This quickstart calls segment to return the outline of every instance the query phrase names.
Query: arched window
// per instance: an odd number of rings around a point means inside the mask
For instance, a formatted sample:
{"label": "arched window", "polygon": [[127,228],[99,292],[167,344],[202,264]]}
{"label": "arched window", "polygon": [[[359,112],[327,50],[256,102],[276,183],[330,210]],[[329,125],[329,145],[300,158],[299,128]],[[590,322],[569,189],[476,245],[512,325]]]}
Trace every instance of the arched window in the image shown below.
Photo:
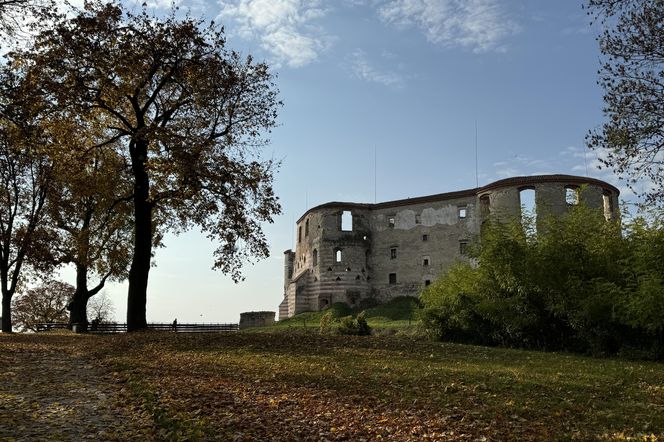
{"label": "arched window", "polygon": [[308,218],[305,222],[305,237],[307,237],[309,233],[309,220]]}
{"label": "arched window", "polygon": [[487,217],[490,213],[490,199],[489,195],[484,195],[480,197],[480,213],[482,217]]}
{"label": "arched window", "polygon": [[314,267],[318,265],[318,253],[317,249],[314,249],[312,255],[312,259],[313,265]]}
{"label": "arched window", "polygon": [[342,251],[340,248],[336,248],[334,251],[335,257],[335,262],[339,263],[342,262]]}
{"label": "arched window", "polygon": [[613,219],[613,215],[614,209],[612,193],[608,190],[603,190],[603,204],[604,214],[607,221]]}
{"label": "arched window", "polygon": [[535,188],[524,188],[519,190],[520,212],[520,218],[523,225],[531,229],[530,233],[535,234],[536,232],[537,217],[536,196]]}

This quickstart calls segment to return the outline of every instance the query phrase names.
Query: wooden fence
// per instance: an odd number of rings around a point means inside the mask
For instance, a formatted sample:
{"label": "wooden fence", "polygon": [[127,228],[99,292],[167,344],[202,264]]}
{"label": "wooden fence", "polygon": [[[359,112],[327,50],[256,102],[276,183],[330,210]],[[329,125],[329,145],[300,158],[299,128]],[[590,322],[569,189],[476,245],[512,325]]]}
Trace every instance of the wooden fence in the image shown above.
{"label": "wooden fence", "polygon": [[[239,325],[236,323],[211,323],[207,324],[199,323],[186,323],[174,325],[169,323],[152,323],[147,325],[148,330],[166,331],[182,333],[199,333],[204,332],[208,333],[223,332],[235,332],[239,330]],[[122,333],[127,331],[127,324],[123,323],[102,323],[98,324],[89,324],[87,330],[89,333]],[[37,331],[41,332],[59,329],[67,329],[67,323],[42,323],[37,325]]]}

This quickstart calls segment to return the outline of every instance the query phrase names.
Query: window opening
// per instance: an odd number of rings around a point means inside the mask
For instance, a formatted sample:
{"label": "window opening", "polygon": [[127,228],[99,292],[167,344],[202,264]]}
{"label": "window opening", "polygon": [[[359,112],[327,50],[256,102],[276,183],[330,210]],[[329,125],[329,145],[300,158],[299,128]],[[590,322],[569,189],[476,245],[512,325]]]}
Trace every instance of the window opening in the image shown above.
{"label": "window opening", "polygon": [[606,219],[609,220],[613,218],[613,210],[614,212],[613,201],[612,196],[610,191],[604,191],[603,196],[603,202],[604,214]]}
{"label": "window opening", "polygon": [[577,187],[573,187],[569,186],[565,188],[565,199],[567,204],[570,205],[577,205],[579,202],[579,188]]}
{"label": "window opening", "polygon": [[423,234],[422,237],[422,241],[424,242],[428,241],[429,235],[427,234]]}
{"label": "window opening", "polygon": [[425,279],[425,287],[428,287],[431,283],[431,281],[427,279],[426,281]]}
{"label": "window opening", "polygon": [[342,250],[340,249],[335,249],[335,262],[339,263],[340,262],[342,261]]}
{"label": "window opening", "polygon": [[458,215],[459,219],[465,219],[467,215],[467,207],[463,206],[464,207],[458,207]]}
{"label": "window opening", "polygon": [[395,248],[391,248],[390,251],[390,258],[392,259],[396,259],[397,257],[397,249]]}
{"label": "window opening", "polygon": [[312,258],[313,266],[317,266],[318,264],[318,253],[317,249],[314,249],[312,255],[313,255]]}
{"label": "window opening", "polygon": [[300,225],[298,228],[298,243],[300,243],[302,238],[302,228]]}
{"label": "window opening", "polygon": [[341,217],[341,230],[344,231],[352,231],[353,229],[353,219],[351,211],[343,211]]}
{"label": "window opening", "polygon": [[394,216],[390,216],[389,218],[388,216],[388,225],[390,228],[394,228],[395,224],[395,218]]}
{"label": "window opening", "polygon": [[467,252],[467,242],[463,241],[459,243],[459,251],[460,255],[465,256],[466,256]]}
{"label": "window opening", "polygon": [[537,215],[536,206],[536,194],[535,189],[529,188],[521,190],[519,193],[520,209],[520,219],[523,226],[532,231],[526,233],[536,234],[536,228]]}
{"label": "window opening", "polygon": [[415,223],[417,224],[421,224],[421,216],[420,214],[416,214],[415,217]]}
{"label": "window opening", "polygon": [[428,256],[424,256],[422,261],[423,265],[424,266],[428,266],[430,261]]}
{"label": "window opening", "polygon": [[490,213],[490,199],[489,195],[484,195],[480,197],[480,213],[482,217],[487,217]]}
{"label": "window opening", "polygon": [[348,266],[345,270],[346,272],[350,272],[351,270],[350,266],[349,268]]}
{"label": "window opening", "polygon": [[341,279],[338,275],[335,280],[337,281],[341,281]]}
{"label": "window opening", "polygon": [[397,274],[395,273],[390,273],[388,279],[390,285],[393,285],[397,283]]}

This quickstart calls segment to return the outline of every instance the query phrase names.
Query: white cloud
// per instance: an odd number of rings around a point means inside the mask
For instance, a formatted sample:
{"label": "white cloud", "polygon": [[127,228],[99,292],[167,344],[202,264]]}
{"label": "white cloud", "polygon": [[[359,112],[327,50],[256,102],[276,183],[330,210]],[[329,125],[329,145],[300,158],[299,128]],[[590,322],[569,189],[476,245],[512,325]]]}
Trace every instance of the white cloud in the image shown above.
{"label": "white cloud", "polygon": [[291,67],[301,67],[316,60],[320,51],[326,48],[325,40],[320,30],[314,23],[325,15],[325,11],[317,0],[220,0],[221,7],[220,18],[224,21],[228,19],[233,20],[237,25],[237,32],[244,38],[259,39],[262,48],[271,53],[277,63],[283,63]]}
{"label": "white cloud", "polygon": [[364,51],[360,49],[357,49],[352,52],[348,58],[350,68],[354,76],[365,81],[378,83],[388,87],[402,87],[404,80],[402,76],[397,73],[377,70],[369,61]]}
{"label": "white cloud", "polygon": [[378,8],[379,17],[385,22],[402,28],[414,26],[420,28],[430,42],[447,47],[459,47],[472,50],[476,52],[499,51],[504,50],[503,39],[519,31],[519,26],[509,18],[496,0],[389,0]]}

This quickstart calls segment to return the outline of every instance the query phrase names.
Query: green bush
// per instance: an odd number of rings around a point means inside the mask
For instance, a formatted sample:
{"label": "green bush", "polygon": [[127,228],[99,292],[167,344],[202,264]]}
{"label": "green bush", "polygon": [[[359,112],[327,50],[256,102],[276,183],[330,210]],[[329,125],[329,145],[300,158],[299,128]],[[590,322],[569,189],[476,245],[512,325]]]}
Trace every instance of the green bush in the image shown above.
{"label": "green bush", "polygon": [[365,336],[371,334],[371,329],[366,320],[364,312],[360,312],[354,319],[352,316],[348,316],[341,318],[337,330],[339,334],[346,335],[354,335]]}
{"label": "green bush", "polygon": [[495,345],[526,347],[548,350],[570,350],[601,354],[617,354],[623,349],[645,348],[654,357],[661,357],[664,346],[664,227],[656,218],[628,220],[621,226],[619,222],[605,220],[602,212],[581,205],[571,208],[565,216],[542,216],[536,222],[531,218],[506,222],[488,221],[482,226],[481,239],[470,247],[471,261],[457,263],[420,295],[424,307],[421,317],[428,334],[440,339]]}
{"label": "green bush", "polygon": [[332,324],[334,320],[333,311],[329,310],[325,312],[321,318],[319,326],[319,330],[321,334],[325,334],[330,332],[331,330]]}

